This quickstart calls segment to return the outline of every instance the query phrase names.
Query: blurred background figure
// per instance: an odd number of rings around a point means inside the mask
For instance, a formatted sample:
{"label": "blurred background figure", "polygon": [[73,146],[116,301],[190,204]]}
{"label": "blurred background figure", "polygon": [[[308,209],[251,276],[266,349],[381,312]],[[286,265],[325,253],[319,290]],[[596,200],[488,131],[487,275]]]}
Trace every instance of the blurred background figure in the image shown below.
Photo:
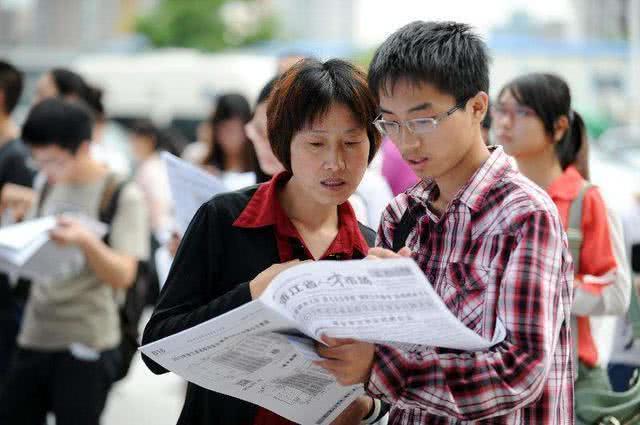
{"label": "blurred background figure", "polygon": [[210,172],[221,177],[226,187],[231,190],[241,188],[255,183],[255,154],[252,145],[249,141],[245,132],[245,125],[251,120],[251,110],[248,102],[244,96],[234,93],[219,96],[214,112],[208,120],[211,129],[212,141],[201,165]]}
{"label": "blurred background figure", "polygon": [[166,241],[173,225],[171,196],[166,168],[159,155],[161,151],[166,151],[176,155],[176,150],[170,143],[167,136],[162,134],[149,120],[135,122],[131,129],[130,142],[136,164],[134,179],[142,191],[148,206],[151,229],[156,239],[160,241]]}
{"label": "blurred background figure", "polygon": [[396,146],[389,139],[384,139],[380,150],[382,157],[381,173],[388,183],[394,196],[400,194],[414,185],[418,182],[418,178],[406,162],[405,162]]}
{"label": "blurred background figure", "polygon": [[255,171],[257,183],[262,183],[269,180],[272,176],[284,170],[283,166],[278,160],[272,151],[267,132],[267,106],[270,94],[278,78],[274,76],[263,88],[258,96],[252,119],[245,125],[245,130],[248,137],[252,143],[256,154],[257,166]]}
{"label": "blurred background figure", "polygon": [[213,139],[212,127],[209,121],[206,120],[199,123],[196,130],[196,140],[186,146],[181,154],[182,159],[194,164],[199,164],[203,163],[206,156],[210,150]]}
{"label": "blurred background figure", "polygon": [[[21,96],[23,88],[23,73],[8,62],[0,61],[0,212],[2,216],[0,220],[0,226],[10,224],[20,219],[25,215],[31,204],[33,195],[30,189],[36,172],[30,164],[30,157],[28,149],[19,138],[20,131],[11,115]],[[23,308],[26,298],[26,293],[15,289],[8,274],[0,273],[0,392],[2,392],[3,382],[16,346],[16,340]]]}
{"label": "blurred background figure", "polygon": [[132,167],[130,152],[120,136],[114,133],[106,117],[105,110],[102,99],[103,94],[101,90],[90,85],[77,73],[65,68],[54,68],[43,75],[38,81],[35,102],[38,102],[51,97],[59,97],[81,101],[89,107],[93,114],[94,124],[91,148],[92,155],[100,162],[105,164],[113,171],[126,176],[130,175]]}

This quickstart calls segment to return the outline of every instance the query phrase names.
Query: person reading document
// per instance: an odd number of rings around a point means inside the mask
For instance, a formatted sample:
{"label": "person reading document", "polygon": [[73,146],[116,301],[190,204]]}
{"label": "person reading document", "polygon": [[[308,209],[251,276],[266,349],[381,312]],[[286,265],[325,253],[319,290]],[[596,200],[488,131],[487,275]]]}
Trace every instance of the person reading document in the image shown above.
{"label": "person reading document", "polygon": [[480,127],[488,107],[489,72],[486,46],[466,25],[449,22],[413,22],[394,33],[377,49],[369,69],[369,85],[379,99],[381,115],[375,126],[396,144],[403,156],[422,181],[394,199],[383,215],[377,247],[369,255],[378,258],[411,255],[452,313],[474,332],[491,341],[498,321],[506,327],[506,338],[488,349],[463,352],[428,346],[408,352],[384,345],[345,340],[326,339],[330,347],[319,347],[319,354],[328,359],[319,362],[343,384],[364,383],[369,394],[391,403],[390,422],[395,425],[443,424],[574,424],[573,381],[575,367],[572,354],[570,324],[573,272],[566,238],[556,206],[542,190],[515,170],[501,147],[488,148],[483,141]]}
{"label": "person reading document", "polygon": [[[363,259],[374,242],[375,233],[357,222],[353,210],[347,200],[358,186],[379,145],[380,137],[373,124],[376,114],[376,104],[367,86],[365,74],[341,59],[324,62],[309,59],[301,62],[285,73],[275,84],[268,106],[268,138],[274,153],[285,169],[265,183],[233,192],[218,195],[200,207],[185,233],[154,312],[144,332],[142,344],[147,344],[196,326],[258,298],[276,275],[301,261]],[[265,409],[244,401],[211,391],[190,383],[178,424],[215,425],[287,424],[291,422]],[[358,423],[370,413],[380,411],[370,396],[363,396],[355,401],[336,419],[337,423]],[[165,369],[144,355],[147,366],[155,373],[165,373]]]}

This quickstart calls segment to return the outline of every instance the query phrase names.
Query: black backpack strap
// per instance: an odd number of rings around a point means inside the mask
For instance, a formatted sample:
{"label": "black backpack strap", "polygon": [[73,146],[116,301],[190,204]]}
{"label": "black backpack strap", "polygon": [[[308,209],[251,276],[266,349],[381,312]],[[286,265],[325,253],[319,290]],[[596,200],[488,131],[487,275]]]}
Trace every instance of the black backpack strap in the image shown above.
{"label": "black backpack strap", "polygon": [[358,222],[359,229],[369,247],[373,247],[375,246],[376,236],[376,232],[372,229],[367,226],[363,225],[362,223]]}
{"label": "black backpack strap", "polygon": [[36,210],[36,217],[42,217],[42,211],[44,203],[46,199],[50,193],[51,189],[51,186],[48,181],[45,181],[40,192],[40,194]]}
{"label": "black backpack strap", "polygon": [[[116,174],[108,174],[105,186],[103,190],[99,208],[99,220],[107,225],[111,226],[114,218],[117,211],[120,194],[128,182],[126,179],[119,178]],[[103,240],[108,244],[110,233],[110,226]]]}
{"label": "black backpack strap", "polygon": [[417,220],[414,214],[408,208],[394,229],[393,235],[392,248],[393,252],[397,252],[401,249],[406,245],[406,241],[412,229],[415,227]]}

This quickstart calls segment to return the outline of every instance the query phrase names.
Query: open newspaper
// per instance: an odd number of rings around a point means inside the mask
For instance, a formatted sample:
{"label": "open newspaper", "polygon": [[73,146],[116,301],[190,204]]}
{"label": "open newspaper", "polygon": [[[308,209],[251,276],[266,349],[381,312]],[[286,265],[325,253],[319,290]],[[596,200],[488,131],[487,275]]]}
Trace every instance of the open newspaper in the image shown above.
{"label": "open newspaper", "polygon": [[175,217],[177,229],[183,235],[191,220],[200,206],[217,194],[226,191],[224,184],[220,179],[185,161],[167,152],[161,152],[161,158],[165,163],[169,179],[169,183],[175,210]]}
{"label": "open newspaper", "polygon": [[492,340],[488,341],[466,327],[449,311],[412,259],[392,259],[387,260],[333,261],[308,262],[286,270],[275,278],[260,298],[188,330],[141,347],[141,351],[165,368],[202,387],[257,404],[297,423],[322,425],[330,423],[363,391],[362,386],[341,387],[327,372],[313,364],[312,346],[304,341],[318,340],[324,335],[395,345],[407,350],[416,345],[433,346],[472,351],[485,349],[502,341],[505,336],[505,328],[499,323]]}
{"label": "open newspaper", "polygon": [[[0,270],[13,278],[19,277],[26,278],[39,283],[47,283],[63,280],[81,272],[86,263],[84,255],[78,247],[70,246],[61,246],[50,240],[48,233],[56,227],[56,219],[53,215],[3,227],[0,231]],[[75,216],[98,237],[103,237],[109,228],[104,224],[85,216]]]}

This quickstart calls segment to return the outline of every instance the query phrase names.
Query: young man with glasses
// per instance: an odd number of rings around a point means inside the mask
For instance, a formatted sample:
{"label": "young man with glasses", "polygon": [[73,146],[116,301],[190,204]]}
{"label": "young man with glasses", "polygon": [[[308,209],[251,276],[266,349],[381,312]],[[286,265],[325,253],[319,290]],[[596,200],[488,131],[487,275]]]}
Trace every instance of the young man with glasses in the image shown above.
{"label": "young man with glasses", "polygon": [[379,131],[396,143],[404,158],[423,181],[399,196],[386,209],[378,235],[378,248],[371,249],[369,257],[383,258],[412,255],[449,309],[469,328],[491,341],[499,326],[505,328],[507,336],[485,351],[463,352],[436,347],[417,347],[408,352],[387,346],[328,338],[329,347],[317,350],[326,360],[320,362],[344,384],[364,383],[369,394],[392,404],[390,424],[461,424],[482,423],[519,425],[540,424],[573,424],[573,363],[568,322],[571,302],[572,268],[565,235],[555,207],[547,195],[515,170],[500,147],[486,147],[481,134],[481,123],[488,109],[488,60],[485,44],[465,25],[454,23],[414,22],[393,33],[376,52],[369,70],[369,86],[378,97],[381,115],[375,122]]}

